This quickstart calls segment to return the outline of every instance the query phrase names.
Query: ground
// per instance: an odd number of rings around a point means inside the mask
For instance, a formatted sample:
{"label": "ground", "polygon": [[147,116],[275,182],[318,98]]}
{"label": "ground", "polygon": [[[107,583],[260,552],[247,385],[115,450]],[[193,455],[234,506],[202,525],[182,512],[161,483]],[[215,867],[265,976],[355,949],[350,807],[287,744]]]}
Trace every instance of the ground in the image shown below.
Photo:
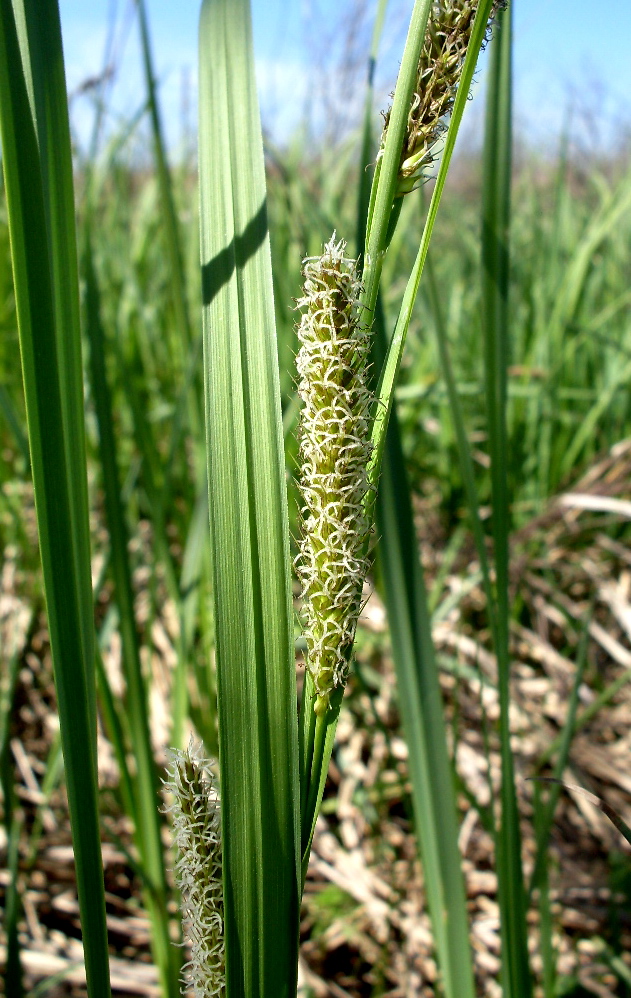
{"label": "ground", "polygon": [[[626,527],[631,516],[631,441],[622,441],[513,537],[511,560],[516,617],[512,632],[512,729],[526,880],[534,864],[533,798],[553,786],[531,778],[552,773],[543,758],[563,730],[579,661],[582,630],[587,629],[585,665],[578,691],[578,729],[562,780],[601,797],[607,806],[631,824],[631,558]],[[437,973],[413,826],[405,744],[400,731],[395,679],[383,607],[376,592],[369,592],[358,635],[356,669],[349,684],[305,890],[300,971],[301,994],[319,996],[434,996]],[[10,740],[22,822],[19,878],[23,912],[20,927],[23,965],[30,994],[83,995],[85,990],[67,808],[59,781],[61,766],[48,639],[42,609],[24,596],[32,591],[13,549],[4,552],[0,609],[3,675],[13,652],[18,655],[18,677]],[[498,714],[494,661],[485,627],[477,561],[466,537],[454,555],[432,498],[420,497],[417,507],[419,533],[434,606],[434,633],[457,773],[460,835],[479,994],[497,996],[500,944],[493,841],[486,822],[491,795],[484,743],[488,736],[491,786],[496,790],[500,765],[494,726]],[[581,792],[562,790],[551,828],[549,874],[560,995],[621,995],[631,979],[631,849],[604,812]],[[99,762],[102,791],[103,850],[114,994],[158,996],[157,976],[151,960],[149,931],[131,858],[130,829],[116,799],[117,772],[112,750],[101,732]],[[163,616],[153,623],[153,718],[157,757],[161,762],[175,623],[166,603]],[[533,968],[541,975],[537,895],[529,912]],[[0,829],[0,904],[4,904],[8,882],[5,826]],[[114,635],[104,655],[112,681],[116,680],[118,643]],[[144,575],[136,577],[138,614],[142,626]],[[0,935],[0,962],[6,957],[6,939]]]}

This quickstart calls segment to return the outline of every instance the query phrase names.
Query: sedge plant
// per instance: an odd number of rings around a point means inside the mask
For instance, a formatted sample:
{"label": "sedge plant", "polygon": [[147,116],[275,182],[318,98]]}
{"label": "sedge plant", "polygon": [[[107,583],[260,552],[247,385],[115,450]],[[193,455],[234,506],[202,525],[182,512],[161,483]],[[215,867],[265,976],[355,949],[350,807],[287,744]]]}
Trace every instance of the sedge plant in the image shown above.
{"label": "sedge plant", "polygon": [[[290,538],[265,176],[248,0],[204,0],[200,24],[200,209],[208,511],[205,481],[197,480],[181,579],[171,557],[165,519],[174,480],[160,468],[160,453],[134,373],[155,375],[162,346],[181,380],[169,455],[176,456],[186,423],[194,434],[198,420],[195,384],[197,358],[176,215],[160,127],[144,6],[138,2],[161,201],[167,221],[171,303],[178,335],[153,345],[138,327],[131,350],[116,357],[142,458],[143,499],[151,511],[159,554],[184,637],[178,649],[174,738],[177,744],[187,710],[212,750],[214,719],[188,702],[186,661],[193,643],[189,586],[205,569],[198,553],[207,511],[210,517],[210,555],[217,671],[220,787],[202,750],[174,751],[168,785],[178,854],[175,874],[192,937],[191,984],[198,995],[293,997],[296,991],[299,905],[347,677],[378,517],[379,576],[388,610],[410,761],[415,817],[443,990],[451,998],[474,994],[450,765],[428,613],[394,401],[402,354],[478,53],[496,16],[503,26],[494,46],[485,173],[484,321],[492,455],[496,579],[480,555],[502,681],[502,821],[497,835],[507,995],[526,995],[529,989],[516,807],[508,737],[507,576],[508,501],[502,465],[506,452],[506,272],[510,119],[510,18],[489,0],[416,0],[394,96],[378,148],[372,149],[370,83],[361,149],[374,174],[363,172],[358,199],[356,259],[351,257],[341,222],[317,255],[305,259],[298,337],[299,453],[303,539],[296,563],[308,660],[297,712]],[[89,571],[76,256],[69,142],[56,4],[0,0],[3,152],[27,403],[28,429],[73,829],[90,994],[107,994],[107,955],[96,799],[93,623]],[[175,986],[179,960],[169,956],[164,867],[157,823],[143,813],[155,789],[132,595],[106,367],[93,232],[88,225],[84,245],[87,321],[115,580],[124,637],[124,665],[134,707],[125,717],[96,655],[103,715],[117,751],[129,813],[137,819],[137,844],[165,992]],[[388,336],[380,295],[381,277],[407,201],[437,160],[438,173],[420,242],[392,335]],[[131,744],[142,772],[138,787],[125,762]],[[607,208],[589,246],[622,207]],[[463,468],[471,470],[465,434],[460,433]],[[208,677],[199,669],[195,680],[207,691]],[[477,536],[475,489],[469,489]]]}
{"label": "sedge plant", "polygon": [[[120,798],[135,827],[137,856],[129,858],[139,876],[152,923],[152,944],[164,994],[177,990],[181,959],[169,904],[164,847],[155,806],[159,785],[149,732],[147,680],[142,671],[125,518],[125,489],[121,489],[111,395],[109,386],[100,288],[95,260],[96,168],[87,171],[82,252],[86,327],[90,343],[91,385],[97,418],[117,608],[123,640],[123,668],[127,687],[124,705],[114,697],[95,637],[89,537],[79,288],[72,159],[58,7],[56,0],[40,3],[3,3],[0,14],[2,94],[0,101],[4,176],[27,418],[29,455],[35,494],[35,503],[73,843],[88,988],[91,995],[110,995],[96,764],[97,687],[103,725],[115,749],[121,777]],[[18,905],[10,903],[11,978],[19,987]],[[190,555],[184,564],[184,583],[194,594],[197,569]],[[59,773],[59,756],[54,743],[44,786]],[[38,814],[29,845],[29,866],[36,852],[42,823]],[[212,734],[212,718],[198,716],[199,729]],[[12,868],[17,862],[17,836],[12,834]],[[20,414],[11,413],[20,432]],[[111,628],[111,612],[103,628]]]}
{"label": "sedge plant", "polygon": [[[297,388],[303,404],[300,441],[303,540],[297,566],[302,588],[307,660],[298,727],[296,723],[288,531],[263,160],[252,63],[248,3],[204,0],[200,30],[200,179],[204,355],[210,525],[216,629],[224,902],[225,986],[227,996],[295,994],[298,906],[352,652],[354,634],[369,564],[370,537],[397,371],[457,131],[494,4],[416,2],[397,84],[377,159],[365,228],[365,248],[359,264],[347,257],[344,241],[333,236],[320,256],[305,261]],[[473,994],[464,898],[456,842],[455,813],[435,669],[430,680],[432,724],[425,727],[419,747],[419,783],[428,793],[430,819],[423,824],[434,885],[430,899],[439,959],[447,994]],[[419,253],[381,369],[375,396],[369,386],[369,355],[383,262],[400,212],[401,199],[422,176],[451,111],[451,121]],[[431,771],[432,745],[438,735],[440,766]]]}

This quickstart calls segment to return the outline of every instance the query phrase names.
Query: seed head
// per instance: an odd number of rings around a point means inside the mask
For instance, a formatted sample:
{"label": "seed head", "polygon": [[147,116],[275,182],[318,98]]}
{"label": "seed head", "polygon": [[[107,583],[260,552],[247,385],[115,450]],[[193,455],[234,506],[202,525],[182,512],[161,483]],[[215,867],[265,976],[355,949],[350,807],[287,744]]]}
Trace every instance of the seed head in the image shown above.
{"label": "seed head", "polygon": [[192,987],[195,998],[213,998],[225,995],[225,956],[223,930],[223,893],[221,847],[220,803],[217,783],[208,759],[204,758],[202,745],[194,746],[192,739],[187,751],[169,750],[170,767],[164,786],[173,794],[173,802],[168,809],[172,815],[174,839],[178,852],[178,857],[174,870],[176,883],[181,893],[181,904],[185,933],[191,945],[191,959],[184,967],[183,985]]}
{"label": "seed head", "polygon": [[[397,196],[411,192],[433,161],[435,146],[447,127],[445,120],[452,110],[478,6],[478,0],[437,0],[432,7],[417,72],[417,80],[401,156]],[[500,8],[505,6],[505,0],[497,0],[492,9],[487,32],[487,38],[492,21]],[[381,146],[383,150],[390,114],[389,110],[385,117],[385,123]]]}
{"label": "seed head", "polygon": [[364,511],[364,500],[369,487],[366,471],[372,447],[369,435],[371,410],[374,398],[367,384],[367,365],[369,350],[369,331],[360,324],[358,301],[360,289],[355,262],[344,255],[346,243],[335,241],[335,232],[321,256],[304,260],[304,294],[297,304],[303,311],[297,334],[301,345],[297,358],[298,392],[303,404],[300,427],[302,541],[296,567],[301,581],[308,667],[317,693],[315,708],[317,714],[325,714],[333,688],[345,684],[368,565],[366,549],[370,526]]}

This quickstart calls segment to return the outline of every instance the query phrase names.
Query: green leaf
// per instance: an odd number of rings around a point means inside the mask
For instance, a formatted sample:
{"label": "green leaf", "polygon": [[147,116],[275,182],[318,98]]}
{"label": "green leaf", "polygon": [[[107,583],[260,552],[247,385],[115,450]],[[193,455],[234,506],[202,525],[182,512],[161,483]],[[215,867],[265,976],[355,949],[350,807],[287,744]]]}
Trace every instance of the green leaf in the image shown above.
{"label": "green leaf", "polygon": [[501,824],[497,837],[498,888],[503,948],[502,979],[507,998],[528,998],[532,989],[528,958],[526,916],[521,854],[521,841],[509,725],[510,689],[509,625],[510,621],[509,586],[509,501],[507,476],[508,448],[506,417],[508,338],[509,241],[511,162],[511,7],[499,14],[492,45],[484,150],[482,224],[482,313],[484,340],[485,384],[492,490],[492,525],[496,579],[496,653],[498,665],[498,690],[500,707],[501,783]]}
{"label": "green leaf", "polygon": [[[439,173],[413,271],[409,280],[376,393],[382,401],[376,411],[373,432],[374,449],[369,474],[375,487],[378,481],[377,508],[379,563],[393,646],[403,728],[408,746],[416,827],[427,887],[428,902],[445,995],[452,996],[475,995],[465,896],[458,846],[458,830],[451,769],[445,738],[445,724],[426,596],[396,416],[391,410],[402,352],[453,150],[492,4],[489,0],[478,8],[447,136]],[[377,355],[387,353],[382,309],[371,284],[378,269],[370,258],[370,245],[376,246],[376,226],[380,224],[379,201],[375,194],[368,225],[366,286],[375,297],[368,302],[376,320]],[[398,218],[394,214],[386,221],[381,209],[381,227],[385,226],[385,243]],[[396,179],[394,159],[386,161],[388,134],[381,171],[388,169]],[[377,190],[388,182],[381,175],[376,182]],[[372,513],[370,496],[368,512]]]}
{"label": "green leaf", "polygon": [[468,930],[467,906],[461,870],[453,779],[446,741],[446,724],[433,645],[427,599],[397,421],[395,410],[391,418],[377,503],[378,554],[397,677],[398,697],[405,738],[408,745],[415,821],[438,960],[446,998],[473,998],[475,993]]}
{"label": "green leaf", "polygon": [[[14,764],[11,756],[10,737],[12,712],[15,708],[15,697],[22,642],[10,638],[4,644],[10,646],[0,649],[0,786],[3,797],[3,823],[6,834],[6,864],[9,877],[5,892],[3,927],[6,938],[5,990],[10,995],[20,998],[24,995],[21,950],[18,927],[22,912],[19,888],[19,847],[24,818],[19,808],[17,795],[15,791]],[[21,629],[16,627],[17,634]]]}
{"label": "green leaf", "polygon": [[401,153],[417,76],[417,70],[431,8],[431,0],[416,0],[412,13],[396,87],[382,156],[378,161],[373,180],[366,230],[366,242],[362,280],[363,285],[362,304],[365,311],[364,321],[371,324],[376,303],[391,217],[395,198]]}
{"label": "green leaf", "polygon": [[479,53],[486,31],[493,0],[482,0],[477,11],[445,142],[437,177],[414,266],[406,287],[396,324],[380,374],[377,395],[381,402],[376,411],[372,434],[374,449],[369,469],[369,476],[373,484],[377,484],[382,460],[390,411],[393,401],[395,387],[405,342],[424,267],[458,132],[468,97]]}
{"label": "green leaf", "polygon": [[[126,686],[125,706],[129,724],[130,740],[137,771],[132,793],[132,816],[135,824],[135,842],[144,867],[145,876],[152,883],[153,891],[144,893],[153,927],[152,944],[165,993],[177,988],[180,975],[180,961],[177,948],[171,944],[167,906],[167,885],[158,809],[160,783],[153,757],[148,718],[148,693],[142,672],[139,641],[134,612],[134,597],[128,547],[129,537],[122,503],[113,419],[112,397],[106,374],[105,336],[101,318],[100,289],[94,265],[89,216],[85,222],[83,265],[85,281],[85,320],[90,349],[90,377],[99,433],[99,444],[105,499],[106,520],[109,534],[111,567],[114,583],[114,595],[119,612],[123,667]],[[112,735],[116,718],[103,670],[100,690]]]}
{"label": "green leaf", "polygon": [[287,505],[262,141],[255,80],[248,0],[204,0],[200,25],[200,147],[201,247],[209,504],[216,637],[225,907],[226,983],[228,998],[290,998],[296,990],[299,898],[299,817],[298,746]]}
{"label": "green leaf", "polygon": [[106,998],[110,995],[107,941],[98,814],[93,604],[91,590],[79,310],[72,165],[59,15],[55,0],[0,0],[0,119],[18,324],[26,401],[28,431],[49,628],[57,694],[73,840],[88,985],[92,998]]}
{"label": "green leaf", "polygon": [[180,230],[177,214],[171,174],[168,163],[162,129],[149,35],[149,31],[144,0],[136,0],[140,28],[142,59],[147,91],[148,107],[153,137],[156,171],[159,188],[166,247],[169,259],[169,274],[172,286],[172,295],[178,335],[181,339],[180,350],[184,350],[192,343],[193,337],[189,311]]}
{"label": "green leaf", "polygon": [[379,0],[374,22],[368,64],[368,75],[365,98],[360,159],[356,247],[357,257],[363,252],[365,247],[368,216],[370,206],[372,165],[374,161],[373,139],[374,97],[374,77],[379,47],[382,34],[388,0]]}

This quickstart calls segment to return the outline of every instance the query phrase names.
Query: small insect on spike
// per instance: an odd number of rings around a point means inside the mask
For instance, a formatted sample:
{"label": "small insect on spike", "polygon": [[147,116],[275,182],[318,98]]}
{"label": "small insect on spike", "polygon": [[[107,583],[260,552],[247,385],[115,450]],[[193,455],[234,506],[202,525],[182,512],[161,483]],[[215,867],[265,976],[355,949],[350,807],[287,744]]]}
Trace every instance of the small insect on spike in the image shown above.
{"label": "small insect on spike", "polygon": [[195,747],[192,741],[186,751],[169,750],[170,767],[164,785],[174,798],[167,810],[172,814],[173,833],[178,856],[174,871],[176,883],[181,893],[181,904],[185,934],[191,946],[191,959],[183,968],[183,994],[190,986],[196,998],[213,998],[225,995],[225,955],[223,931],[223,899],[220,800],[216,778],[210,767],[210,760],[204,758],[202,745]]}
{"label": "small insect on spike", "polygon": [[316,689],[315,712],[321,715],[327,711],[332,690],[345,684],[368,565],[366,550],[370,526],[363,505],[369,486],[366,471],[372,447],[369,434],[374,397],[367,385],[369,330],[360,324],[358,303],[360,288],[355,262],[345,256],[345,241],[335,242],[335,232],[320,257],[308,258],[303,263],[304,285],[303,296],[296,304],[303,312],[297,331],[301,346],[297,357],[298,393],[303,403],[299,434],[300,442],[302,511],[302,543],[296,563],[302,586],[302,602],[307,648],[307,665]]}

